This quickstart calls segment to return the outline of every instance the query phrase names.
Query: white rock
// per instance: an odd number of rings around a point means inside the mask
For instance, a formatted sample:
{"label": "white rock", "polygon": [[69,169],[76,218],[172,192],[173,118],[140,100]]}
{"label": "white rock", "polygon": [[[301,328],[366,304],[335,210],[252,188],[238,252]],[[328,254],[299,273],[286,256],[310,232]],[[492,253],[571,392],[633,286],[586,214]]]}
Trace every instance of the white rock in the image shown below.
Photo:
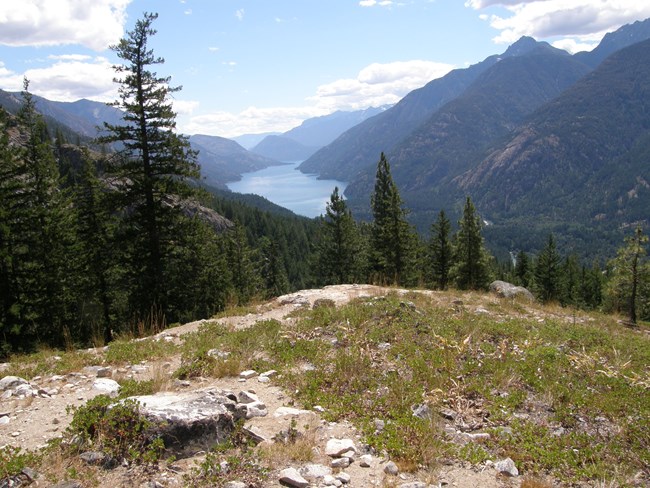
{"label": "white rock", "polygon": [[275,370],[268,370],[268,371],[261,373],[260,376],[270,378],[277,375],[279,373]]}
{"label": "white rock", "polygon": [[281,471],[279,481],[289,486],[299,488],[305,488],[309,486],[309,482],[302,477],[298,471],[294,468],[288,468]]}
{"label": "white rock", "polygon": [[237,397],[238,402],[241,403],[248,404],[256,402],[260,402],[259,398],[255,393],[255,392],[248,390],[243,390],[245,391],[240,391]]}
{"label": "white rock", "polygon": [[340,486],[342,483],[331,475],[328,475],[323,478],[323,484],[326,486]]}
{"label": "white rock", "polygon": [[350,482],[351,481],[351,477],[348,473],[342,472],[339,473],[335,475],[336,480],[337,479],[343,483],[344,484],[346,484]]}
{"label": "white rock", "polygon": [[343,454],[351,450],[356,452],[354,441],[350,439],[334,439],[329,439],[326,445],[325,454],[331,457],[339,457]]}
{"label": "white rock", "polygon": [[257,372],[253,370],[244,370],[246,371],[242,371],[239,376],[243,379],[249,379],[254,377],[257,376]]}
{"label": "white rock", "polygon": [[409,482],[398,485],[398,488],[427,488],[428,485],[426,483],[419,481],[415,481],[413,482]]}
{"label": "white rock", "polygon": [[258,378],[258,382],[263,383],[270,383],[270,378],[266,376],[259,376]]}
{"label": "white rock", "polygon": [[4,390],[13,389],[19,386],[19,385],[23,385],[28,384],[27,380],[16,376],[4,376],[0,381],[0,390]]}
{"label": "white rock", "polygon": [[359,465],[362,467],[366,467],[366,468],[371,466],[373,460],[372,456],[373,455],[367,454],[360,456],[360,460]]}
{"label": "white rock", "polygon": [[306,414],[311,414],[312,412],[308,410],[303,410],[290,407],[280,407],[274,412],[274,417],[294,416]]}
{"label": "white rock", "polygon": [[306,479],[312,481],[317,480],[326,476],[332,474],[332,470],[328,467],[320,464],[308,464],[300,468],[299,473]]}
{"label": "white rock", "polygon": [[10,421],[10,417],[8,416],[4,416],[0,417],[0,425],[5,425],[9,423]]}
{"label": "white rock", "polygon": [[108,378],[97,378],[93,383],[93,389],[101,391],[110,395],[115,395],[119,392],[120,386],[116,381]]}
{"label": "white rock", "polygon": [[245,418],[249,419],[257,417],[264,417],[268,415],[268,411],[265,404],[259,401],[247,404],[239,404],[244,406],[246,410]]}
{"label": "white rock", "polygon": [[511,458],[506,458],[495,463],[494,466],[497,471],[507,476],[515,477],[519,475],[518,470],[514,462]]}
{"label": "white rock", "polygon": [[247,488],[249,485],[243,482],[237,481],[229,481],[231,482],[227,482],[224,486],[224,488]]}
{"label": "white rock", "polygon": [[348,467],[351,463],[351,462],[350,458],[346,457],[342,457],[340,458],[336,458],[331,461],[331,464],[332,468],[338,468],[343,469]]}

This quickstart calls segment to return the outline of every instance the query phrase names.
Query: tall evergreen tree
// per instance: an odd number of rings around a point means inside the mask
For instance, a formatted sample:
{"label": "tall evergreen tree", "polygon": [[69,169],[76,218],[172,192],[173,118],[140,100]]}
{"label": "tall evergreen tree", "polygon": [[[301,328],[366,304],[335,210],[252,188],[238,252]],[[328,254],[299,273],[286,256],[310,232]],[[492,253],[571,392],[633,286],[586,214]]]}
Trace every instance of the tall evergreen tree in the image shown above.
{"label": "tall evergreen tree", "polygon": [[454,237],[453,248],[453,264],[451,270],[451,275],[458,289],[482,289],[488,286],[491,278],[490,265],[490,256],[485,247],[481,229],[481,221],[471,200],[467,196],[462,218],[459,222],[459,228]]}
{"label": "tall evergreen tree", "polygon": [[279,247],[275,241],[264,236],[260,241],[261,263],[261,275],[264,282],[267,297],[276,297],[288,292],[289,285],[284,261],[280,252]]}
{"label": "tall evergreen tree", "polygon": [[373,215],[371,253],[372,268],[379,280],[391,283],[409,284],[413,282],[414,269],[415,233],[406,220],[407,211],[403,207],[403,203],[396,185],[392,177],[388,160],[382,152],[378,163],[374,191],[371,197],[371,206]]}
{"label": "tall evergreen tree", "polygon": [[534,274],[536,295],[543,301],[547,302],[556,300],[560,298],[560,294],[561,258],[557,248],[554,236],[550,233],[547,243],[537,258]]}
{"label": "tall evergreen tree", "polygon": [[450,236],[451,224],[444,211],[445,210],[441,210],[436,221],[432,224],[431,231],[431,239],[429,247],[430,265],[432,280],[432,284],[437,288],[443,290],[447,288],[449,281],[449,275],[451,267],[453,250]]}
{"label": "tall evergreen tree", "polygon": [[241,224],[236,221],[234,229],[229,230],[227,238],[227,254],[228,266],[232,275],[232,284],[236,298],[238,304],[245,304],[255,296],[261,286],[261,279],[255,267],[255,260],[247,239],[245,230]]}
{"label": "tall evergreen tree", "polygon": [[315,274],[319,282],[325,284],[334,284],[351,283],[357,281],[360,277],[363,264],[363,257],[360,236],[355,222],[344,200],[339,193],[339,188],[335,187],[327,204],[325,216],[320,220],[319,231],[319,241],[317,245]]}
{"label": "tall evergreen tree", "polygon": [[531,279],[532,268],[531,264],[530,259],[527,253],[523,251],[518,251],[516,258],[516,262],[514,272],[516,280],[516,284],[524,287],[528,287],[530,283]]}
{"label": "tall evergreen tree", "polygon": [[624,311],[628,314],[629,322],[636,325],[638,317],[639,302],[643,303],[642,317],[647,318],[650,299],[650,263],[646,263],[645,258],[647,251],[648,237],[643,232],[640,226],[636,226],[633,236],[625,238],[625,245],[618,250],[616,258],[608,263],[613,272],[607,287],[607,292],[610,302],[614,302],[618,311]]}
{"label": "tall evergreen tree", "polygon": [[175,132],[176,122],[169,95],[181,89],[170,87],[170,77],[160,77],[150,68],[165,61],[155,55],[148,45],[149,38],[157,32],[151,27],[158,14],[146,13],[117,45],[112,48],[125,64],[117,66],[120,100],[113,104],[124,111],[123,125],[104,124],[108,134],[99,141],[103,143],[120,142],[124,149],[108,165],[107,170],[118,186],[119,205],[124,211],[126,227],[124,238],[130,241],[133,250],[130,268],[133,272],[131,278],[134,288],[132,296],[134,312],[144,315],[154,306],[165,310],[171,290],[166,289],[165,267],[173,250],[176,235],[175,228],[182,217],[178,202],[193,192],[187,180],[200,176],[194,153],[190,148],[189,141]]}

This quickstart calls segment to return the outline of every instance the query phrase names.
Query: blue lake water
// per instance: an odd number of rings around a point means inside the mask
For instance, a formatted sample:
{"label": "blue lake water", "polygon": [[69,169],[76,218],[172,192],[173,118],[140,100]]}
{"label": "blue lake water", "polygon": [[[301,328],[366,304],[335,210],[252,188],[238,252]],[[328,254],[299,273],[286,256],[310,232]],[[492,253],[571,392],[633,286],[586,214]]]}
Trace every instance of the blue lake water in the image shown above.
{"label": "blue lake water", "polygon": [[318,180],[316,175],[309,175],[301,172],[296,168],[301,162],[292,162],[283,165],[273,166],[253,172],[243,174],[240,181],[228,183],[227,187],[233,192],[257,194],[264,197],[276,204],[289,209],[297,214],[309,217],[316,217],[325,213],[326,205],[334,188],[338,186],[340,194],[346,188],[346,183],[334,180]]}

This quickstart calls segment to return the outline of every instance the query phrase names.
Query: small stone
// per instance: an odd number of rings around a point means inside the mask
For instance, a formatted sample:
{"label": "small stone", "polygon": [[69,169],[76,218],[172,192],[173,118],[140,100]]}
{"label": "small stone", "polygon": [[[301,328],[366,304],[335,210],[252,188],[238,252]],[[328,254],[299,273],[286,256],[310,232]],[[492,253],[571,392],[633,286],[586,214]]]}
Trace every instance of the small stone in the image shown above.
{"label": "small stone", "polygon": [[398,485],[398,488],[427,488],[427,484],[423,482],[419,481],[415,481],[413,482],[409,482]]}
{"label": "small stone", "polygon": [[106,460],[106,456],[104,453],[96,451],[88,451],[83,453],[78,457],[88,464],[93,465],[99,465],[103,464]]}
{"label": "small stone", "polygon": [[326,475],[323,479],[323,484],[326,486],[339,486],[342,484],[340,480],[337,480],[334,476],[330,475]]}
{"label": "small stone", "polygon": [[270,378],[266,376],[259,376],[258,378],[258,382],[263,383],[270,383]]}
{"label": "small stone", "polygon": [[455,420],[457,416],[456,412],[450,409],[444,409],[440,410],[440,415],[444,418],[445,418],[449,420]]}
{"label": "small stone", "polygon": [[351,462],[350,458],[346,457],[342,457],[340,458],[336,458],[331,461],[331,467],[334,468],[344,469],[348,467],[351,463]]}
{"label": "small stone", "polygon": [[106,367],[99,367],[97,370],[96,374],[97,378],[110,378],[112,375],[112,371],[110,368]]}
{"label": "small stone", "polygon": [[425,403],[422,404],[414,405],[411,407],[413,415],[419,419],[426,420],[431,418],[432,414],[430,407]]}
{"label": "small stone", "polygon": [[317,480],[331,474],[332,473],[331,468],[320,464],[308,464],[299,469],[300,474],[306,479],[312,481]]}
{"label": "small stone", "polygon": [[365,454],[360,457],[359,465],[366,468],[371,467],[373,459],[372,455],[368,454]]}
{"label": "small stone", "polygon": [[9,423],[10,423],[10,417],[8,416],[4,416],[0,417],[0,425],[5,425]]}
{"label": "small stone", "polygon": [[16,437],[20,436],[21,433],[18,431],[14,431],[16,432],[12,432],[11,435],[12,437]]}
{"label": "small stone", "polygon": [[294,468],[288,468],[280,471],[280,482],[285,484],[291,487],[300,488],[306,488],[309,486],[309,482],[302,477],[298,471]]}
{"label": "small stone", "polygon": [[394,476],[397,476],[399,472],[399,468],[397,466],[393,461],[389,461],[385,466],[383,471],[387,474]]}
{"label": "small stone", "polygon": [[224,484],[224,488],[247,488],[249,485],[243,482],[239,481],[230,481]]}
{"label": "small stone", "polygon": [[30,481],[35,481],[39,476],[38,472],[31,468],[27,467],[26,467],[21,470],[22,474],[26,476]]}
{"label": "small stone", "polygon": [[514,462],[511,458],[507,458],[499,461],[494,464],[495,469],[500,473],[507,476],[514,477],[518,476],[519,474],[518,470]]}
{"label": "small stone", "polygon": [[342,472],[341,472],[337,474],[336,473],[335,478],[345,484],[349,483],[351,481],[351,477],[348,473]]}
{"label": "small stone", "polygon": [[261,374],[260,376],[270,378],[275,376],[279,373],[277,371],[272,369],[262,373]]}
{"label": "small stone", "polygon": [[260,401],[258,397],[253,390],[245,390],[240,392],[237,396],[237,399],[238,403],[248,404]]}
{"label": "small stone", "polygon": [[108,378],[99,378],[94,381],[93,386],[94,389],[107,393],[112,396],[117,394],[119,392],[120,386],[116,381]]}
{"label": "small stone", "polygon": [[349,439],[329,439],[326,445],[325,454],[331,457],[340,457],[344,453],[351,450],[356,451],[353,440]]}
{"label": "small stone", "polygon": [[241,379],[249,379],[254,377],[257,376],[257,372],[253,370],[244,370],[246,371],[242,371],[239,376],[240,376]]}
{"label": "small stone", "polygon": [[325,412],[325,408],[319,405],[317,405],[313,407],[313,411],[314,410],[318,412],[321,413]]}
{"label": "small stone", "polygon": [[295,416],[307,414],[313,413],[308,410],[303,410],[290,407],[280,407],[274,412],[274,417]]}

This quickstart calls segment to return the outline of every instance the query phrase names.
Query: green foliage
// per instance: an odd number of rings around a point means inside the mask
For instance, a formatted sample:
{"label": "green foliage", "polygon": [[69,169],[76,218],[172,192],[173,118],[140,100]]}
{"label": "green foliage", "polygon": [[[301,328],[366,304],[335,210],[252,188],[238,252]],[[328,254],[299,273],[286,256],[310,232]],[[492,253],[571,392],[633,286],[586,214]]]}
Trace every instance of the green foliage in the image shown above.
{"label": "green foliage", "polygon": [[535,288],[537,296],[544,302],[548,302],[558,300],[560,296],[561,257],[558,252],[554,236],[551,234],[548,238],[547,244],[539,255],[535,267]]}
{"label": "green foliage", "polygon": [[450,238],[451,224],[444,211],[445,210],[441,210],[436,221],[431,225],[431,238],[429,246],[429,250],[431,277],[432,284],[437,288],[443,290],[447,288],[449,282],[449,278],[452,262],[453,248]]}
{"label": "green foliage", "polygon": [[406,220],[407,211],[403,207],[403,203],[396,184],[393,180],[388,160],[382,151],[377,167],[374,191],[371,196],[371,206],[373,217],[371,229],[371,253],[370,258],[372,271],[376,278],[380,282],[395,284],[413,284],[415,280],[415,233]]}
{"label": "green foliage", "polygon": [[7,482],[7,478],[20,474],[24,468],[28,467],[34,469],[40,464],[41,456],[32,452],[23,450],[19,447],[8,445],[0,447],[0,480],[3,484]]}
{"label": "green foliage", "polygon": [[135,400],[126,399],[118,402],[105,395],[99,395],[80,407],[69,409],[73,411],[73,418],[65,433],[70,437],[77,439],[82,449],[92,446],[93,449],[100,450],[116,461],[124,459],[147,463],[156,463],[164,451],[164,444],[160,438],[152,438],[149,432],[154,425],[140,413],[140,406]]}
{"label": "green foliage", "polygon": [[459,228],[454,237],[453,248],[453,262],[450,273],[458,289],[486,289],[491,279],[489,264],[490,257],[485,248],[481,231],[481,221],[471,200],[467,196],[462,218],[459,222]]}
{"label": "green foliage", "polygon": [[344,200],[336,187],[331,195],[330,200],[327,204],[325,216],[319,220],[319,240],[316,246],[315,267],[314,275],[319,283],[328,285],[332,284],[355,283],[363,280],[365,276],[366,258],[359,230]]}

